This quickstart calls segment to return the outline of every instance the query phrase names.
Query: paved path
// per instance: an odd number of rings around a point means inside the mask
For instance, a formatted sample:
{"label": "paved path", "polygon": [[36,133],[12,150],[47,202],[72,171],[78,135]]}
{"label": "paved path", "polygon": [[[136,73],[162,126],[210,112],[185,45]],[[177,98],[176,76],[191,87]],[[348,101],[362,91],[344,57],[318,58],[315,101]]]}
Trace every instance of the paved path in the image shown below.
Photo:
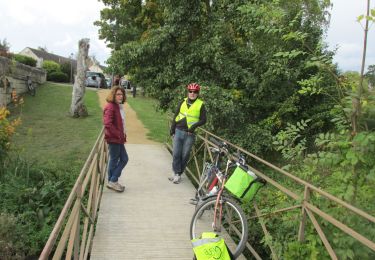
{"label": "paved path", "polygon": [[[147,259],[193,259],[193,253],[189,233],[190,223],[195,207],[189,203],[190,198],[194,198],[195,190],[189,179],[184,174],[182,183],[177,185],[172,183],[167,179],[171,174],[172,157],[163,145],[146,139],[147,130],[138,119],[135,112],[125,103],[126,122],[129,142],[125,145],[129,156],[129,163],[125,168],[119,181],[126,186],[125,193],[120,193],[104,188],[90,259],[96,260]],[[99,90],[98,95],[101,106],[105,105],[105,98],[110,90]],[[232,244],[227,242],[231,248]]]}
{"label": "paved path", "polygon": [[[127,187],[124,193],[118,193],[104,188],[92,250],[90,259],[100,260],[105,259],[192,259],[193,255],[189,234],[189,229],[191,217],[194,211],[194,206],[188,203],[190,198],[194,197],[194,188],[190,181],[184,175],[183,182],[177,185],[169,182],[167,178],[171,175],[171,169],[172,157],[163,145],[146,139],[147,130],[138,119],[135,112],[126,103],[125,106],[128,142],[125,146],[129,155],[129,163],[125,168],[119,181]],[[98,95],[101,106],[105,105],[105,98],[110,90],[99,90]]]}
{"label": "paved path", "polygon": [[124,170],[120,180],[126,187],[125,193],[117,193],[104,187],[96,232],[93,243],[91,258],[95,260],[109,259],[113,260],[120,259],[192,259],[193,255],[189,235],[190,220],[194,210],[194,206],[188,203],[190,198],[194,196],[194,188],[189,180],[184,175],[183,182],[177,185],[169,182],[167,178],[170,174],[171,162],[171,155],[162,145],[130,144],[126,146],[130,159],[128,164]]}

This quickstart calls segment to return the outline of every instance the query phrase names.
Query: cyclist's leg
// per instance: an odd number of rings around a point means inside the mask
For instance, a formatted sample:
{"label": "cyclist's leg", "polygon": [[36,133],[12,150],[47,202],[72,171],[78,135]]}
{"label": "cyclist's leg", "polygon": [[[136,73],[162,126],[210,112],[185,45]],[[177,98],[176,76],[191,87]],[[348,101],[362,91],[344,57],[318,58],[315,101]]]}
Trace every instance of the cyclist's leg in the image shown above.
{"label": "cyclist's leg", "polygon": [[177,174],[181,174],[182,172],[182,155],[184,136],[184,132],[180,130],[176,129],[173,141],[173,157],[172,168],[174,173]]}
{"label": "cyclist's leg", "polygon": [[192,147],[195,141],[195,135],[193,134],[189,134],[185,132],[184,135],[183,145],[181,157],[181,173],[184,171],[187,165]]}

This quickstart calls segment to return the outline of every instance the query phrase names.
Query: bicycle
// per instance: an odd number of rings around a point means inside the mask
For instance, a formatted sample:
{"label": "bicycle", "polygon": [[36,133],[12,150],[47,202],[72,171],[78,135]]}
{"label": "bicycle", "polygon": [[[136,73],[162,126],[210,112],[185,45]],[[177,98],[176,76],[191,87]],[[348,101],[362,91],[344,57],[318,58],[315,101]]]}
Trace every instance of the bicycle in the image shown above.
{"label": "bicycle", "polygon": [[[234,258],[237,258],[243,251],[246,245],[248,234],[248,228],[247,219],[242,209],[237,202],[250,201],[253,199],[260,187],[267,183],[248,168],[243,155],[239,153],[233,156],[229,153],[227,144],[213,139],[209,139],[216,147],[210,148],[210,151],[214,153],[214,158],[213,163],[205,163],[203,172],[200,178],[200,182],[195,197],[196,210],[193,215],[190,227],[190,233],[191,239],[198,238],[202,232],[213,231],[219,233],[223,231],[222,236],[229,235],[227,241],[233,240],[235,248],[231,247]],[[232,199],[224,190],[225,187],[237,200]],[[222,159],[225,155],[226,159],[225,168],[221,167]],[[230,176],[231,168],[236,168]]]}
{"label": "bicycle", "polygon": [[34,86],[32,81],[28,75],[26,78],[26,84],[28,92],[31,96],[35,96],[36,92],[35,86]]}
{"label": "bicycle", "polygon": [[[222,170],[220,169],[220,165],[222,157],[229,154],[228,147],[225,142],[219,142],[214,139],[209,139],[219,148],[211,147],[210,150],[214,155],[214,159],[212,163],[205,162],[203,171],[200,177],[198,187],[194,198],[189,202],[197,207],[201,203],[203,199],[209,196],[217,194],[220,187],[221,180],[220,179],[223,174]],[[245,156],[239,153],[235,157],[237,160],[228,167],[231,168],[234,166],[239,166],[246,167]]]}
{"label": "bicycle", "polygon": [[[200,183],[197,190],[196,197],[197,202],[196,210],[192,218],[190,226],[190,235],[191,239],[198,238],[203,232],[212,231],[220,234],[226,241],[230,240],[225,238],[228,234],[234,242],[235,248],[232,252],[235,259],[243,252],[246,245],[248,234],[248,225],[246,216],[238,203],[228,196],[223,194],[226,181],[229,175],[229,169],[233,166],[238,166],[240,162],[244,164],[244,160],[240,157],[237,161],[230,158],[227,146],[224,142],[211,141],[219,147],[211,149],[215,154],[215,159],[213,164],[207,163],[200,179]],[[227,156],[227,160],[225,170],[221,171],[219,165],[223,155]],[[212,190],[219,185],[216,195]]]}

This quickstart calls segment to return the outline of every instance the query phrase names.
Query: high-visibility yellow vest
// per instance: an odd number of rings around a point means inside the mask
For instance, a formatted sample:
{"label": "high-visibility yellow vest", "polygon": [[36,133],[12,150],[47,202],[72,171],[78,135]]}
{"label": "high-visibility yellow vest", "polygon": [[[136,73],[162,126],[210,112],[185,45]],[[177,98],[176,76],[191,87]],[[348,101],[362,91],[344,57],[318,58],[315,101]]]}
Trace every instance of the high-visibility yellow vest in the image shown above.
{"label": "high-visibility yellow vest", "polygon": [[181,105],[179,114],[177,116],[175,120],[176,122],[186,117],[188,129],[190,129],[192,125],[199,121],[200,113],[201,108],[203,104],[203,101],[200,99],[199,98],[195,100],[195,101],[189,108],[187,105],[187,98],[185,98]]}
{"label": "high-visibility yellow vest", "polygon": [[197,259],[198,260],[229,260],[231,259],[229,254],[225,243],[223,238],[219,237],[213,232],[203,232],[201,238],[193,239],[192,242],[193,250]]}

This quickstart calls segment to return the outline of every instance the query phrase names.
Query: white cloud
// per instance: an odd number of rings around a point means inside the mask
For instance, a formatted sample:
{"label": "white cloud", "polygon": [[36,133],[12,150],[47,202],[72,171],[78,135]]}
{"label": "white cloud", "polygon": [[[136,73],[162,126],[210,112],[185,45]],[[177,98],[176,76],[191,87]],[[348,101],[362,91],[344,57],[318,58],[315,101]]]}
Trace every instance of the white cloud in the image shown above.
{"label": "white cloud", "polygon": [[[332,0],[333,5],[331,21],[330,27],[328,33],[327,41],[331,49],[338,48],[334,61],[339,64],[339,68],[345,71],[348,70],[352,70],[359,71],[362,57],[363,47],[363,43],[364,29],[363,31],[364,22],[362,22],[362,26],[355,20],[358,16],[365,13],[366,9],[366,1],[350,0]],[[375,28],[373,25],[368,34],[368,44],[367,51],[366,66],[374,64],[375,56],[375,34],[374,32]],[[375,8],[373,3],[371,8]]]}
{"label": "white cloud", "polygon": [[64,39],[60,41],[55,42],[54,45],[58,47],[66,47],[71,46],[72,41],[72,37],[68,34],[66,32]]}
{"label": "white cloud", "polygon": [[90,48],[90,52],[96,52],[97,59],[102,63],[108,58],[110,52],[98,38],[98,28],[93,25],[93,22],[100,19],[100,10],[104,7],[103,3],[96,0],[66,0],[62,1],[44,0],[0,0],[0,40],[6,38],[10,45],[12,51],[17,53],[26,47],[36,48],[40,46],[45,47],[51,52],[63,56],[67,57],[72,53],[78,52],[78,41],[83,38],[90,38],[93,47]]}

